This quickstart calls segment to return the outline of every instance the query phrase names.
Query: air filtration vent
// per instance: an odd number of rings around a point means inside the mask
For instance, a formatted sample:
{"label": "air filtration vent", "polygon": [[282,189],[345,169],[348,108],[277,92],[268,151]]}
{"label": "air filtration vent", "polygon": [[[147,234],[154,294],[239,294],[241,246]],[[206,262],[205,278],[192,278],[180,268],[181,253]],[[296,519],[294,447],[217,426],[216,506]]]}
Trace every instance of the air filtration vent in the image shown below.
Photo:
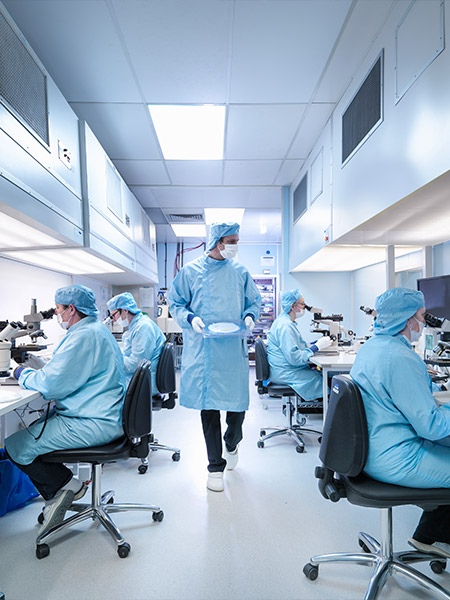
{"label": "air filtration vent", "polygon": [[344,163],[362,144],[374,130],[383,121],[382,108],[382,81],[383,77],[382,62],[383,54],[380,54],[372,68],[347,108],[342,117],[342,163]]}
{"label": "air filtration vent", "polygon": [[43,141],[49,145],[47,90],[46,76],[27,48],[15,32],[4,16],[0,12],[0,99],[14,115]]}
{"label": "air filtration vent", "polygon": [[189,223],[204,223],[203,214],[167,214],[166,217],[169,223],[177,223],[182,224]]}
{"label": "air filtration vent", "polygon": [[306,211],[307,209],[307,183],[308,181],[306,172],[304,176],[295,190],[293,196],[293,223],[295,224]]}

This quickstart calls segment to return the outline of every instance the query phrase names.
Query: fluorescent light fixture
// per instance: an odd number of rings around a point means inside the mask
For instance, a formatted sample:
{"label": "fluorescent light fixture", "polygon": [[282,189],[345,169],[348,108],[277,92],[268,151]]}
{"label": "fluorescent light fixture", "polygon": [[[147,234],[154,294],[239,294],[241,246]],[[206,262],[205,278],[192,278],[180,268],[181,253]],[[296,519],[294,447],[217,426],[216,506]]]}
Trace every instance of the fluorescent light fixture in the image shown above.
{"label": "fluorescent light fixture", "polygon": [[193,237],[206,238],[206,228],[204,224],[171,224],[173,231],[177,237]]}
{"label": "fluorescent light fixture", "polygon": [[205,221],[207,225],[217,222],[236,222],[241,225],[245,209],[246,208],[204,208],[205,217]]}
{"label": "fluorescent light fixture", "polygon": [[[386,257],[386,246],[331,246],[331,245],[323,248],[293,269],[294,272],[321,272],[328,271],[332,272],[345,271],[352,271],[378,263],[385,261]],[[418,247],[395,247],[395,256],[398,257],[416,251]]]}
{"label": "fluorescent light fixture", "polygon": [[225,117],[225,106],[219,105],[148,105],[151,116],[162,152],[166,160],[223,160]]}
{"label": "fluorescent light fixture", "polygon": [[57,246],[64,245],[63,242],[32,227],[4,213],[0,213],[0,248],[24,248],[40,246]]}
{"label": "fluorescent light fixture", "polygon": [[63,248],[59,249],[16,251],[12,251],[2,252],[2,255],[56,271],[59,271],[70,274],[83,274],[87,275],[91,274],[114,273],[124,272],[123,270],[89,253],[82,249],[75,249]]}

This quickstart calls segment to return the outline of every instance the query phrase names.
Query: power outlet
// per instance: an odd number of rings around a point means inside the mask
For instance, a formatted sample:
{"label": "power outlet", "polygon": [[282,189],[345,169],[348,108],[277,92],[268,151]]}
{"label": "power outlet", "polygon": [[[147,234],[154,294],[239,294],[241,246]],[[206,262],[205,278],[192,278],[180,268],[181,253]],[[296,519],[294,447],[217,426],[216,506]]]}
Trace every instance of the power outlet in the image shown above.
{"label": "power outlet", "polygon": [[68,148],[60,141],[62,140],[58,140],[58,157],[61,162],[70,170],[72,169],[72,155]]}

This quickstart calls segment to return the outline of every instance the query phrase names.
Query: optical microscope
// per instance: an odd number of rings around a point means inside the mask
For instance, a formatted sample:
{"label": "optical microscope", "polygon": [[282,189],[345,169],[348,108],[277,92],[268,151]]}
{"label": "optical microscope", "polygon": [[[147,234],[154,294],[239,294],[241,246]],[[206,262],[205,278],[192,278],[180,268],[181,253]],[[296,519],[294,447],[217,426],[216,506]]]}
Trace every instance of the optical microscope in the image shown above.
{"label": "optical microscope", "polygon": [[330,337],[331,345],[322,351],[320,351],[326,354],[331,354],[338,353],[338,344],[341,338],[341,334],[344,330],[340,324],[343,320],[342,314],[323,315],[323,309],[317,308],[311,306],[305,305],[305,307],[309,312],[313,313],[313,318],[311,324],[312,325],[311,332],[319,333]]}
{"label": "optical microscope", "polygon": [[[10,369],[10,358],[14,359],[18,363],[23,363],[26,359],[29,352],[35,352],[46,349],[46,345],[38,345],[36,340],[40,337],[48,339],[41,327],[41,322],[52,318],[55,312],[53,308],[46,311],[42,311],[38,312],[37,308],[36,299],[32,299],[30,313],[23,317],[24,322],[17,321],[17,322],[0,321],[0,377],[8,377]],[[32,343],[16,345],[16,339],[27,335],[31,337]]]}
{"label": "optical microscope", "polygon": [[450,365],[450,322],[449,320],[436,317],[430,313],[425,313],[424,317],[425,323],[424,333],[425,339],[425,355],[429,358],[436,358],[442,360],[448,360]]}

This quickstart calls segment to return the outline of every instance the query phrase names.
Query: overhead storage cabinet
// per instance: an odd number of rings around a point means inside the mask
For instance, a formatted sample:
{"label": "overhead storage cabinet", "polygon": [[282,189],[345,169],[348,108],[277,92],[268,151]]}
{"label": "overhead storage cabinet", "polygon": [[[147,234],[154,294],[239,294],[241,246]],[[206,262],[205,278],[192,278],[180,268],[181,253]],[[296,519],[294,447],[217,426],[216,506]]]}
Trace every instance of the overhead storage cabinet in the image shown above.
{"label": "overhead storage cabinet", "polygon": [[0,200],[6,213],[6,207],[11,207],[10,213],[17,217],[21,212],[34,222],[44,225],[46,231],[52,230],[69,243],[83,244],[82,231],[83,226],[79,147],[78,119],[36,56],[4,9],[0,5],[0,53],[1,59],[0,80]]}
{"label": "overhead storage cabinet", "polygon": [[82,145],[82,151],[85,155],[85,205],[87,229],[86,245],[115,263],[138,276],[136,281],[157,282],[156,255],[156,244],[151,242],[151,236],[146,235],[153,225],[109,158],[86,122],[80,122]]}

